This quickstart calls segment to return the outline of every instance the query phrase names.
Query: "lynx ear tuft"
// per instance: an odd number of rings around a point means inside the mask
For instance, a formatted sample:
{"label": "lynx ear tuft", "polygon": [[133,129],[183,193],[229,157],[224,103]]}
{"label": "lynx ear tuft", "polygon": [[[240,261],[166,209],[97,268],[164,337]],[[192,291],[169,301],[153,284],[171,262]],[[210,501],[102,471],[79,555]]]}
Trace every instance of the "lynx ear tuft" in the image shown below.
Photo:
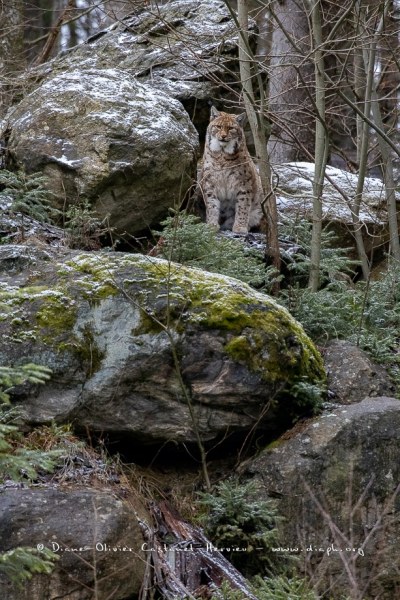
{"label": "lynx ear tuft", "polygon": [[239,126],[243,127],[246,125],[247,121],[247,116],[246,112],[236,116],[236,122],[237,122]]}
{"label": "lynx ear tuft", "polygon": [[214,107],[216,106],[211,106],[210,113],[210,121],[214,120],[216,118],[220,115],[220,112]]}

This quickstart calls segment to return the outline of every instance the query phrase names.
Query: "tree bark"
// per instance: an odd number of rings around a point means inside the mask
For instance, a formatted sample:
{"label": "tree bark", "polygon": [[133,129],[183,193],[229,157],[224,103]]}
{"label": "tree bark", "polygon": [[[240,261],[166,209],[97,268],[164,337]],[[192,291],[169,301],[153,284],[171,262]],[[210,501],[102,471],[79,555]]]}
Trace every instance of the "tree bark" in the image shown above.
{"label": "tree bark", "polygon": [[315,130],[315,169],[313,185],[313,222],[311,248],[309,286],[313,292],[318,291],[320,280],[321,235],[322,229],[322,199],[325,174],[329,151],[329,144],[326,121],[325,106],[325,78],[322,31],[321,14],[321,5],[320,0],[310,0],[312,31],[314,43],[315,89],[315,105],[317,112]]}
{"label": "tree bark", "polygon": [[[306,160],[303,150],[296,145],[296,139],[301,139],[303,146],[314,152],[314,113],[310,94],[313,84],[313,69],[312,62],[305,59],[310,50],[310,35],[307,14],[300,0],[282,0],[272,2],[270,10],[273,25],[272,46],[269,64],[269,110],[273,124],[272,133],[269,140],[268,147],[271,163],[276,164],[299,160]],[[288,38],[292,38],[294,45],[290,42]]]}
{"label": "tree bark", "polygon": [[13,100],[15,75],[19,73],[24,69],[25,63],[23,50],[24,17],[23,10],[24,0],[2,0],[0,16],[0,117],[3,117]]}
{"label": "tree bark", "polygon": [[279,273],[280,269],[280,253],[278,235],[278,216],[275,195],[272,186],[272,174],[267,149],[267,143],[264,125],[264,93],[261,85],[258,111],[256,106],[252,75],[252,69],[258,69],[249,49],[248,36],[248,2],[244,0],[238,0],[238,23],[240,28],[239,41],[239,55],[240,75],[243,92],[243,97],[246,110],[253,136],[263,190],[265,199],[262,207],[267,223],[267,230],[266,234],[267,240],[267,256]]}
{"label": "tree bark", "polygon": [[139,600],[151,600],[155,589],[164,600],[208,598],[218,589],[223,581],[227,581],[232,589],[244,599],[257,600],[249,588],[248,582],[244,578],[205,536],[201,529],[184,521],[173,507],[163,500],[157,504],[152,502],[149,508],[154,521],[154,528],[143,522],[139,522],[145,540],[144,549],[148,555],[148,565]]}

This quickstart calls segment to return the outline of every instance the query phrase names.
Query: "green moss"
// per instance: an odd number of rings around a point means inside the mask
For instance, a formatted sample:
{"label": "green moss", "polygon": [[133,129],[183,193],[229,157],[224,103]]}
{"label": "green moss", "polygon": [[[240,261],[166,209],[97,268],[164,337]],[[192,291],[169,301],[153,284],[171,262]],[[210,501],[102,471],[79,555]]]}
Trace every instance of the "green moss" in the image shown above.
{"label": "green moss", "polygon": [[50,339],[59,334],[72,329],[76,320],[76,310],[74,306],[65,302],[65,297],[61,300],[57,298],[47,298],[36,314],[36,320],[38,325],[43,329],[48,331]]}
{"label": "green moss", "polygon": [[[7,286],[2,289],[0,294],[1,314],[1,321],[9,321],[9,330],[11,335],[5,334],[4,339],[14,343],[18,343],[48,338],[51,343],[60,331],[69,330],[75,321],[75,313],[72,300],[60,290],[54,289],[48,289],[47,285],[18,288]],[[37,306],[36,314],[31,305]]]}
{"label": "green moss", "polygon": [[281,438],[277,438],[279,439],[274,440],[268,444],[265,448],[262,448],[263,451],[271,451],[282,446],[285,442],[286,441]]}
{"label": "green moss", "polygon": [[65,349],[69,349],[79,360],[82,367],[85,372],[87,377],[90,377],[99,370],[105,353],[101,351],[96,343],[93,330],[88,323],[81,330],[82,336],[74,340],[76,342],[65,345]]}
{"label": "green moss", "polygon": [[100,258],[98,256],[78,255],[75,259],[66,263],[59,271],[59,276],[71,279],[71,271],[74,271],[74,284],[84,299],[95,303],[100,301],[105,298],[118,294],[118,288],[114,276],[115,264],[105,256]]}
{"label": "green moss", "polygon": [[164,329],[162,325],[159,321],[159,319],[152,318],[151,314],[150,314],[144,310],[141,311],[140,321],[139,325],[132,330],[132,335],[137,336],[148,333],[149,334],[157,334],[163,331]]}
{"label": "green moss", "polygon": [[[255,291],[247,285],[224,277],[146,257],[134,257],[135,262],[147,275],[145,282],[148,291],[153,289],[152,298],[147,297],[146,302],[150,306],[158,305],[157,319],[164,322],[165,308],[169,306],[169,316],[171,325],[177,329],[183,323],[187,325],[192,323],[207,329],[217,329],[227,333],[226,353],[236,361],[242,363],[268,381],[290,381],[292,385],[298,378],[324,382],[325,376],[322,358],[311,341],[300,326],[285,309],[278,305],[270,298]],[[150,315],[144,318],[149,331],[153,330],[156,324]]]}
{"label": "green moss", "polygon": [[51,291],[42,286],[21,289],[8,289],[5,296],[0,294],[0,319],[16,318],[14,328],[24,328],[23,306],[28,301],[37,303],[33,329],[44,343],[55,346],[61,351],[70,351],[78,356],[90,375],[100,367],[103,355],[94,342],[94,332],[86,327],[82,332],[82,338],[72,333],[77,317],[76,301],[83,299],[90,303],[98,303],[110,296],[118,295],[142,311],[140,321],[131,334],[137,337],[144,333],[161,333],[164,323],[178,333],[191,328],[195,330],[216,330],[222,337],[226,353],[234,361],[242,364],[266,381],[275,382],[281,387],[287,382],[289,390],[297,381],[324,382],[325,377],[322,360],[318,352],[299,324],[271,298],[254,290],[247,285],[229,278],[142,255],[82,253],[58,268],[59,278]]}

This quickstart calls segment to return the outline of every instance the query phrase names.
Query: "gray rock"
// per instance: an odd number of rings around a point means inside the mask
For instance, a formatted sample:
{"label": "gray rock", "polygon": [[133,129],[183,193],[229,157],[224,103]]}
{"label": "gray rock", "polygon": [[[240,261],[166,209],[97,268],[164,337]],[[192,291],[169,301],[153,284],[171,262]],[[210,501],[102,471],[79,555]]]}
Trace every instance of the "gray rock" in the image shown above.
{"label": "gray rock", "polygon": [[279,498],[278,509],[285,519],[282,525],[282,545],[280,551],[284,554],[297,554],[308,573],[312,575],[320,593],[329,589],[335,599],[358,591],[361,595],[352,597],[393,599],[396,595],[400,558],[398,543],[400,526],[394,507],[398,506],[400,494],[400,401],[393,398],[379,397],[374,399],[368,398],[357,404],[325,412],[312,420],[300,423],[265,450],[259,456],[242,467],[242,471],[258,479],[262,484],[266,494]]}
{"label": "gray rock", "polygon": [[[198,136],[191,119],[202,136],[208,124],[210,98],[214,101],[222,94],[229,105],[226,83],[240,91],[239,78],[234,75],[238,69],[236,27],[223,1],[176,0],[159,6],[156,11],[150,6],[142,6],[118,23],[79,46],[31,72],[31,82],[23,85],[32,91],[16,107],[11,108],[2,130],[7,130],[8,152],[13,164],[31,171],[41,171],[49,176],[48,188],[58,196],[57,207],[64,211],[71,204],[88,199],[100,219],[109,216],[109,224],[120,233],[135,234],[159,223],[169,207],[178,206],[195,178],[195,164],[198,147]],[[230,97],[234,104],[238,96],[235,92]],[[256,26],[251,22],[251,34]],[[252,34],[249,42],[256,43]]]}
{"label": "gray rock", "polygon": [[328,388],[334,395],[334,401],[340,404],[350,404],[358,402],[367,397],[390,396],[395,392],[395,387],[385,369],[380,365],[374,364],[364,351],[345,340],[333,340],[327,344],[324,350],[324,360],[328,376]]}
{"label": "gray rock", "polygon": [[29,268],[34,269],[35,265],[44,260],[50,260],[50,254],[43,249],[30,246],[14,244],[7,244],[9,245],[0,246],[0,273],[3,275],[8,275],[22,271]]}
{"label": "gray rock", "polygon": [[[154,6],[142,3],[119,22],[92,37],[86,42],[33,71],[32,85],[37,85],[37,81],[58,72],[73,69],[94,69],[99,70],[118,67],[127,72],[138,81],[149,85],[182,102],[198,129],[204,134],[209,120],[209,102],[221,98],[225,101],[237,102],[237,94],[241,93],[240,79],[238,75],[238,38],[236,26],[224,2],[219,0],[174,0]],[[249,31],[249,41],[254,51],[256,42],[256,23],[250,18]],[[229,93],[229,87],[238,93]]]}
{"label": "gray rock", "polygon": [[10,132],[8,150],[15,163],[30,172],[41,171],[49,177],[47,187],[57,196],[57,208],[64,211],[69,204],[88,199],[99,218],[109,217],[109,223],[119,231],[137,232],[159,221],[169,207],[177,203],[188,188],[194,171],[198,140],[197,133],[182,105],[159,90],[138,82],[133,75],[120,67],[112,69],[87,68],[83,64],[80,69],[70,69],[47,79],[33,92],[27,96],[10,113],[7,124]]}
{"label": "gray rock", "polygon": [[[297,163],[288,163],[274,166],[277,187],[276,192],[278,209],[286,216],[312,220],[313,184],[315,167],[314,163],[299,162]],[[340,237],[339,243],[341,247],[354,246],[353,237],[347,232],[352,226],[352,216],[349,204],[353,203],[356,192],[358,176],[349,172],[329,166],[325,171],[333,183],[325,179],[322,202],[323,216],[323,222],[330,225]],[[376,247],[387,242],[389,238],[385,194],[383,182],[376,178],[366,178],[365,182],[360,211],[360,221],[366,225],[363,229],[364,244],[367,252]],[[400,194],[397,194],[397,200],[400,201]]]}
{"label": "gray rock", "polygon": [[65,245],[66,235],[66,231],[50,223],[40,222],[33,218],[11,210],[11,199],[0,195],[0,243],[7,243],[10,245],[16,241],[15,248],[20,247],[19,252],[27,253],[28,251],[26,247],[19,246],[18,242],[24,241],[45,247],[59,247]]}
{"label": "gray rock", "polygon": [[[117,600],[139,593],[145,570],[145,556],[141,549],[143,539],[133,508],[113,494],[111,490],[38,488],[34,489],[4,489],[0,491],[0,553],[18,547],[45,547],[55,552],[60,558],[50,576],[36,574],[31,581],[25,582],[22,589],[16,588],[4,577],[0,577],[0,596],[8,600],[48,600],[67,597],[71,600],[88,600],[95,597],[101,600],[112,597]],[[92,568],[96,571],[96,583]]]}
{"label": "gray rock", "polygon": [[255,426],[275,428],[277,415],[298,415],[314,409],[314,402],[291,394],[291,388],[299,382],[322,383],[325,377],[321,357],[298,323],[273,300],[236,280],[144,256],[119,253],[72,253],[36,266],[34,279],[28,280],[19,273],[15,286],[12,279],[3,286],[0,297],[0,332],[3,342],[0,352],[0,364],[20,364],[32,362],[54,369],[50,383],[33,390],[27,385],[14,389],[14,400],[22,404],[28,421],[35,423],[72,421],[88,429],[131,434],[132,438],[145,443],[172,440],[179,442],[196,441],[196,428],[202,440],[212,440],[231,431],[247,430]]}

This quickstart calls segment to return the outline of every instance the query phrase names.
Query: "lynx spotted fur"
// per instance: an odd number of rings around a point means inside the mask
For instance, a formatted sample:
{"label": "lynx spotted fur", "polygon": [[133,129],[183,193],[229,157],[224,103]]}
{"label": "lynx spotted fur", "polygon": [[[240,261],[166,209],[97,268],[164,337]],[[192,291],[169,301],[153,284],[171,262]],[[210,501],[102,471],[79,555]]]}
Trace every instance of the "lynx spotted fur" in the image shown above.
{"label": "lynx spotted fur", "polygon": [[200,184],[206,207],[206,217],[207,223],[218,228],[229,229],[236,233],[247,234],[250,228],[259,224],[262,217],[261,203],[263,198],[261,180],[247,148],[243,128],[247,114],[235,115],[220,112],[212,106],[209,125],[207,129],[203,163],[200,178]]}

